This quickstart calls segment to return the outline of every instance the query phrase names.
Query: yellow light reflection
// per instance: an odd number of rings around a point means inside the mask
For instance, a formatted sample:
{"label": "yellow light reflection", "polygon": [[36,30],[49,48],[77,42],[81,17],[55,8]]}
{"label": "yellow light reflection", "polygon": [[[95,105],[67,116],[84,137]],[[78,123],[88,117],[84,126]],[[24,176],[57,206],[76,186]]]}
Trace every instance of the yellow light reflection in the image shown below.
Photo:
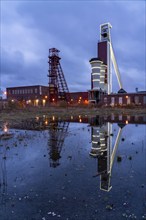
{"label": "yellow light reflection", "polygon": [[5,123],[3,131],[6,133],[8,132],[8,129],[6,124]]}

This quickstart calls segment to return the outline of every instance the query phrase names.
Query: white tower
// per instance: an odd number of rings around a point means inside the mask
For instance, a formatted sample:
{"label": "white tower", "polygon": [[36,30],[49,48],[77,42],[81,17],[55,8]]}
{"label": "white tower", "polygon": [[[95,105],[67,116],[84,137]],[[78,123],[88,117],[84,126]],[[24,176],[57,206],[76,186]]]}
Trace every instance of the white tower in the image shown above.
{"label": "white tower", "polygon": [[113,49],[111,38],[111,36],[110,32],[112,27],[110,23],[105,23],[100,25],[100,42],[98,44],[98,57],[102,60],[107,64],[107,87],[108,87],[107,91],[109,95],[112,91],[112,73],[111,69],[112,65],[112,63],[116,74],[120,89],[122,88],[122,84],[118,67],[115,56]]}

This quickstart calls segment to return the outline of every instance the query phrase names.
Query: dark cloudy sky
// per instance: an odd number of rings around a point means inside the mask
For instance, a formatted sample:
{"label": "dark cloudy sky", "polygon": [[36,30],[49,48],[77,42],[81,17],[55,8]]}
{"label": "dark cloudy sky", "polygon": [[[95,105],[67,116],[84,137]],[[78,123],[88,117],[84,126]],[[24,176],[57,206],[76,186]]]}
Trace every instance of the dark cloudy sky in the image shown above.
{"label": "dark cloudy sky", "polygon": [[[70,91],[85,91],[90,89],[90,76],[91,72],[89,59],[96,56],[97,52],[97,43],[99,39],[99,25],[106,22],[110,22],[113,28],[111,29],[113,45],[121,75],[124,87],[128,91],[135,91],[136,86],[140,90],[144,90],[146,86],[145,82],[146,76],[146,50],[146,5],[145,1],[125,1],[86,1],[30,1],[9,1],[1,0],[1,30],[0,34],[1,38],[1,52],[1,86],[3,90],[8,87],[27,85],[35,85],[39,84],[44,85],[48,85],[48,57],[48,49],[54,47],[60,50],[61,63],[65,76]],[[115,76],[113,78],[113,87],[114,91],[118,91],[118,85]]]}

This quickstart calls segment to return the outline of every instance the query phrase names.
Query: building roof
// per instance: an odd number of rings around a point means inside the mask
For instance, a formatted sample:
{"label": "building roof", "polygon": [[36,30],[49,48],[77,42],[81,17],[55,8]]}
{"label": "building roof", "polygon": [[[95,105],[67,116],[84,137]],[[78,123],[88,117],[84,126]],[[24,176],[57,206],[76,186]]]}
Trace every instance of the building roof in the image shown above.
{"label": "building roof", "polygon": [[121,94],[122,93],[128,93],[122,88],[117,92]]}
{"label": "building roof", "polygon": [[139,91],[136,93],[145,94],[146,94],[146,91]]}
{"label": "building roof", "polygon": [[23,86],[9,87],[5,88],[7,89],[11,89],[22,88],[35,87],[39,87],[39,86],[43,87],[47,87],[49,86],[37,85],[31,85],[27,86]]}
{"label": "building roof", "polygon": [[98,58],[92,58],[88,61],[90,62],[95,61],[97,61],[104,62]]}

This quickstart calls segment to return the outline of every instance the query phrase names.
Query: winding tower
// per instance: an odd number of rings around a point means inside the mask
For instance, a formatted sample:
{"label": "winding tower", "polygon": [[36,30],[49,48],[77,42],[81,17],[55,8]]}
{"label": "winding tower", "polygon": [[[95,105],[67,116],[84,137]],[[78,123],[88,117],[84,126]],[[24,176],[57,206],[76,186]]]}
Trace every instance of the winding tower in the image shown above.
{"label": "winding tower", "polygon": [[112,66],[116,75],[120,90],[118,91],[121,91],[125,93],[125,90],[121,89],[123,88],[122,84],[121,77],[116,59],[116,57],[113,48],[111,37],[111,29],[112,27],[110,23],[105,23],[100,25],[100,39],[98,43],[97,53],[97,57],[90,59],[91,69],[92,70],[91,75],[91,89],[89,92],[89,102],[97,104],[98,103],[99,103],[103,94],[108,94],[109,96],[112,92],[112,72],[113,74],[112,68]]}
{"label": "winding tower", "polygon": [[49,75],[48,73],[49,81],[49,102],[56,102],[60,100],[68,101],[69,97],[69,91],[62,68],[60,63],[59,50],[55,48],[51,48],[50,50],[49,48],[49,57],[48,55],[49,61],[48,59],[49,67]]}

